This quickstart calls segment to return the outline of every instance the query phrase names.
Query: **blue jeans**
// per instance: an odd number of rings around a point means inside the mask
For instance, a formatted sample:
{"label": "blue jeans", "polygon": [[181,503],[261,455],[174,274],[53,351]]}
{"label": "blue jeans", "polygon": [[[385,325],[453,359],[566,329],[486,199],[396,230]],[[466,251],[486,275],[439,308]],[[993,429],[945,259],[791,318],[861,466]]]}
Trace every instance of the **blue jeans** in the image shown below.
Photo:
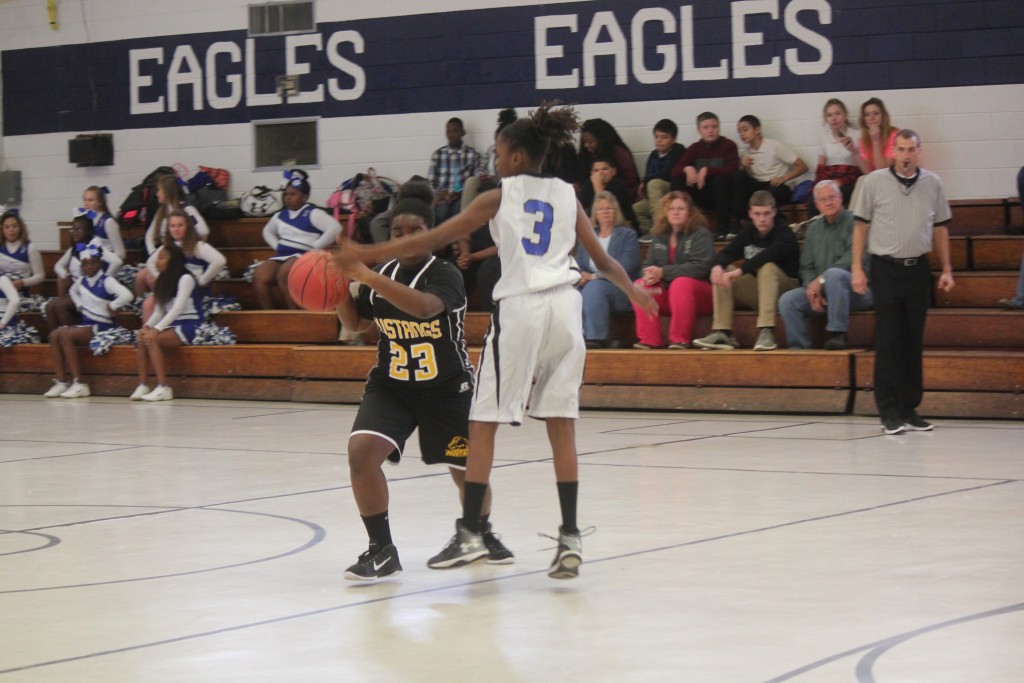
{"label": "blue jeans", "polygon": [[833,333],[843,333],[847,332],[850,312],[871,309],[873,302],[870,289],[863,295],[853,292],[851,286],[852,275],[849,271],[838,268],[830,268],[824,273],[825,283],[822,287],[822,293],[828,303],[823,314],[812,310],[803,287],[788,291],[780,297],[778,308],[785,326],[788,348],[797,349],[811,348],[811,341],[807,328],[806,320],[813,316],[827,315],[826,330]]}
{"label": "blue jeans", "polygon": [[1024,256],[1022,256],[1019,279],[1017,285],[1015,298],[1013,300],[1014,305],[1020,308],[1024,308]]}
{"label": "blue jeans", "polygon": [[587,283],[581,290],[583,305],[583,324],[585,340],[604,341],[608,339],[610,332],[610,318],[613,313],[619,313],[632,312],[633,308],[628,296],[608,280],[604,279],[594,279]]}

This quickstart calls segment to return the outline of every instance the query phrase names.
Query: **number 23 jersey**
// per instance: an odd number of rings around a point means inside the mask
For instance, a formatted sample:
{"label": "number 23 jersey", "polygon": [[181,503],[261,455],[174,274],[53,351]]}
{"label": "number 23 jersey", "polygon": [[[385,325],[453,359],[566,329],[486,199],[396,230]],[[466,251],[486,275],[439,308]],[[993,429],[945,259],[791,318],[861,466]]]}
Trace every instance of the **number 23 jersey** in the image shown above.
{"label": "number 23 jersey", "polygon": [[473,373],[464,338],[464,324],[467,302],[462,274],[449,262],[432,256],[411,269],[403,269],[396,259],[375,268],[381,274],[418,291],[435,295],[444,303],[446,309],[433,318],[419,319],[402,310],[365,285],[360,286],[356,302],[360,317],[374,321],[380,333],[376,365],[370,370],[370,377],[412,389],[426,389],[457,393],[472,390]]}
{"label": "number 23 jersey", "polygon": [[502,193],[500,209],[490,223],[490,232],[497,247],[501,263],[501,276],[492,295],[496,301],[509,296],[542,291],[567,284],[575,284],[580,278],[578,267],[571,255],[576,243],[577,200],[572,186],[557,178],[523,174],[502,179],[500,188]]}

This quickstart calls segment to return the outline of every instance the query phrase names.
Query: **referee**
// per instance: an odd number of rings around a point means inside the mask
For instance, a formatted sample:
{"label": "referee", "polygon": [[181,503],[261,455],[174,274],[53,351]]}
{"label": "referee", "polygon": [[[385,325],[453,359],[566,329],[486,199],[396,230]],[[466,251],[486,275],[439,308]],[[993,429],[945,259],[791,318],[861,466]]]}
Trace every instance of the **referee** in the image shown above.
{"label": "referee", "polygon": [[931,272],[927,255],[934,247],[943,267],[937,286],[946,293],[954,287],[947,226],[951,219],[951,211],[938,176],[917,166],[921,140],[916,132],[905,128],[899,132],[895,141],[893,166],[875,171],[863,177],[854,195],[852,209],[856,219],[853,238],[851,274],[853,290],[861,295],[867,291],[868,284],[861,257],[866,243],[869,256],[876,324],[875,343],[874,395],[884,434],[892,435],[910,431],[930,431],[934,427],[915,412],[923,396],[922,359],[922,341],[931,287]]}

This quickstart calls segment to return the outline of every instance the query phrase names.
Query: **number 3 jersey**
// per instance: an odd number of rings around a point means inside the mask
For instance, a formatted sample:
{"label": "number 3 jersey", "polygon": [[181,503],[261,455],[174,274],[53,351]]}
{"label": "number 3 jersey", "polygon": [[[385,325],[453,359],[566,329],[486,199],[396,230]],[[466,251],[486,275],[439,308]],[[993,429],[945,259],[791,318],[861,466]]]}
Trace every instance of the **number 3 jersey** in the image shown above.
{"label": "number 3 jersey", "polygon": [[499,211],[490,222],[490,232],[498,249],[501,265],[501,276],[493,292],[494,300],[516,295],[542,291],[566,284],[575,284],[579,279],[579,269],[571,255],[576,243],[577,200],[572,186],[557,178],[523,174],[502,179],[500,188],[502,195]]}
{"label": "number 3 jersey", "polygon": [[471,392],[473,385],[473,369],[468,356],[464,335],[464,324],[467,302],[462,274],[449,262],[432,256],[413,268],[403,270],[396,259],[374,268],[377,272],[415,290],[437,296],[445,304],[445,310],[431,319],[419,319],[405,312],[365,285],[360,286],[356,302],[360,317],[374,321],[380,333],[376,365],[370,370],[369,377],[412,389],[427,389],[447,393]]}

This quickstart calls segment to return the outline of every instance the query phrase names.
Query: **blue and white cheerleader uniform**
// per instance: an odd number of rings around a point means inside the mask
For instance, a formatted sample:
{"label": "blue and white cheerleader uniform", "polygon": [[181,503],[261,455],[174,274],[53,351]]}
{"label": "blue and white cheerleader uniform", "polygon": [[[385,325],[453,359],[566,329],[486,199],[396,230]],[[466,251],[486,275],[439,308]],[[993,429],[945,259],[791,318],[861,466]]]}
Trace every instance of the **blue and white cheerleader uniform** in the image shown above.
{"label": "blue and white cheerleader uniform", "polygon": [[82,323],[79,327],[91,327],[94,334],[114,328],[114,311],[127,305],[133,301],[134,294],[114,278],[101,272],[90,278],[84,276],[72,285],[69,293],[77,308],[82,314]]}
{"label": "blue and white cheerleader uniform", "polygon": [[197,279],[190,273],[186,273],[178,280],[177,293],[168,309],[160,302],[156,300],[153,312],[146,325],[151,328],[161,331],[170,328],[174,329],[183,344],[190,345],[195,339],[197,330],[205,321],[202,306],[202,298]]}
{"label": "blue and white cheerleader uniform", "polygon": [[99,251],[101,260],[105,263],[104,271],[107,275],[115,276],[122,266],[124,261],[112,249],[105,247],[99,237],[95,237],[86,244],[77,243],[68,248],[54,266],[54,271],[58,278],[70,277],[73,283],[78,281],[82,275],[80,263],[81,252],[89,247],[96,247]]}
{"label": "blue and white cheerleader uniform", "polygon": [[263,229],[263,236],[268,245],[275,249],[275,255],[270,259],[282,262],[311,250],[324,249],[334,244],[341,231],[341,226],[335,219],[321,209],[310,204],[306,204],[297,211],[284,209],[275,214]]}
{"label": "blue and white cheerleader uniform", "polygon": [[12,280],[23,280],[22,293],[27,293],[27,288],[41,283],[45,276],[41,254],[33,243],[27,241],[7,242],[0,243],[0,275],[6,275]]}
{"label": "blue and white cheerleader uniform", "polygon": [[[197,242],[193,254],[185,256],[185,269],[195,277],[202,295],[209,295],[209,285],[227,265],[227,258],[217,249],[205,242]],[[158,255],[163,248],[161,245],[148,259],[145,266],[154,277],[158,277],[159,273],[156,266]],[[182,246],[180,241],[174,241],[177,246]]]}

